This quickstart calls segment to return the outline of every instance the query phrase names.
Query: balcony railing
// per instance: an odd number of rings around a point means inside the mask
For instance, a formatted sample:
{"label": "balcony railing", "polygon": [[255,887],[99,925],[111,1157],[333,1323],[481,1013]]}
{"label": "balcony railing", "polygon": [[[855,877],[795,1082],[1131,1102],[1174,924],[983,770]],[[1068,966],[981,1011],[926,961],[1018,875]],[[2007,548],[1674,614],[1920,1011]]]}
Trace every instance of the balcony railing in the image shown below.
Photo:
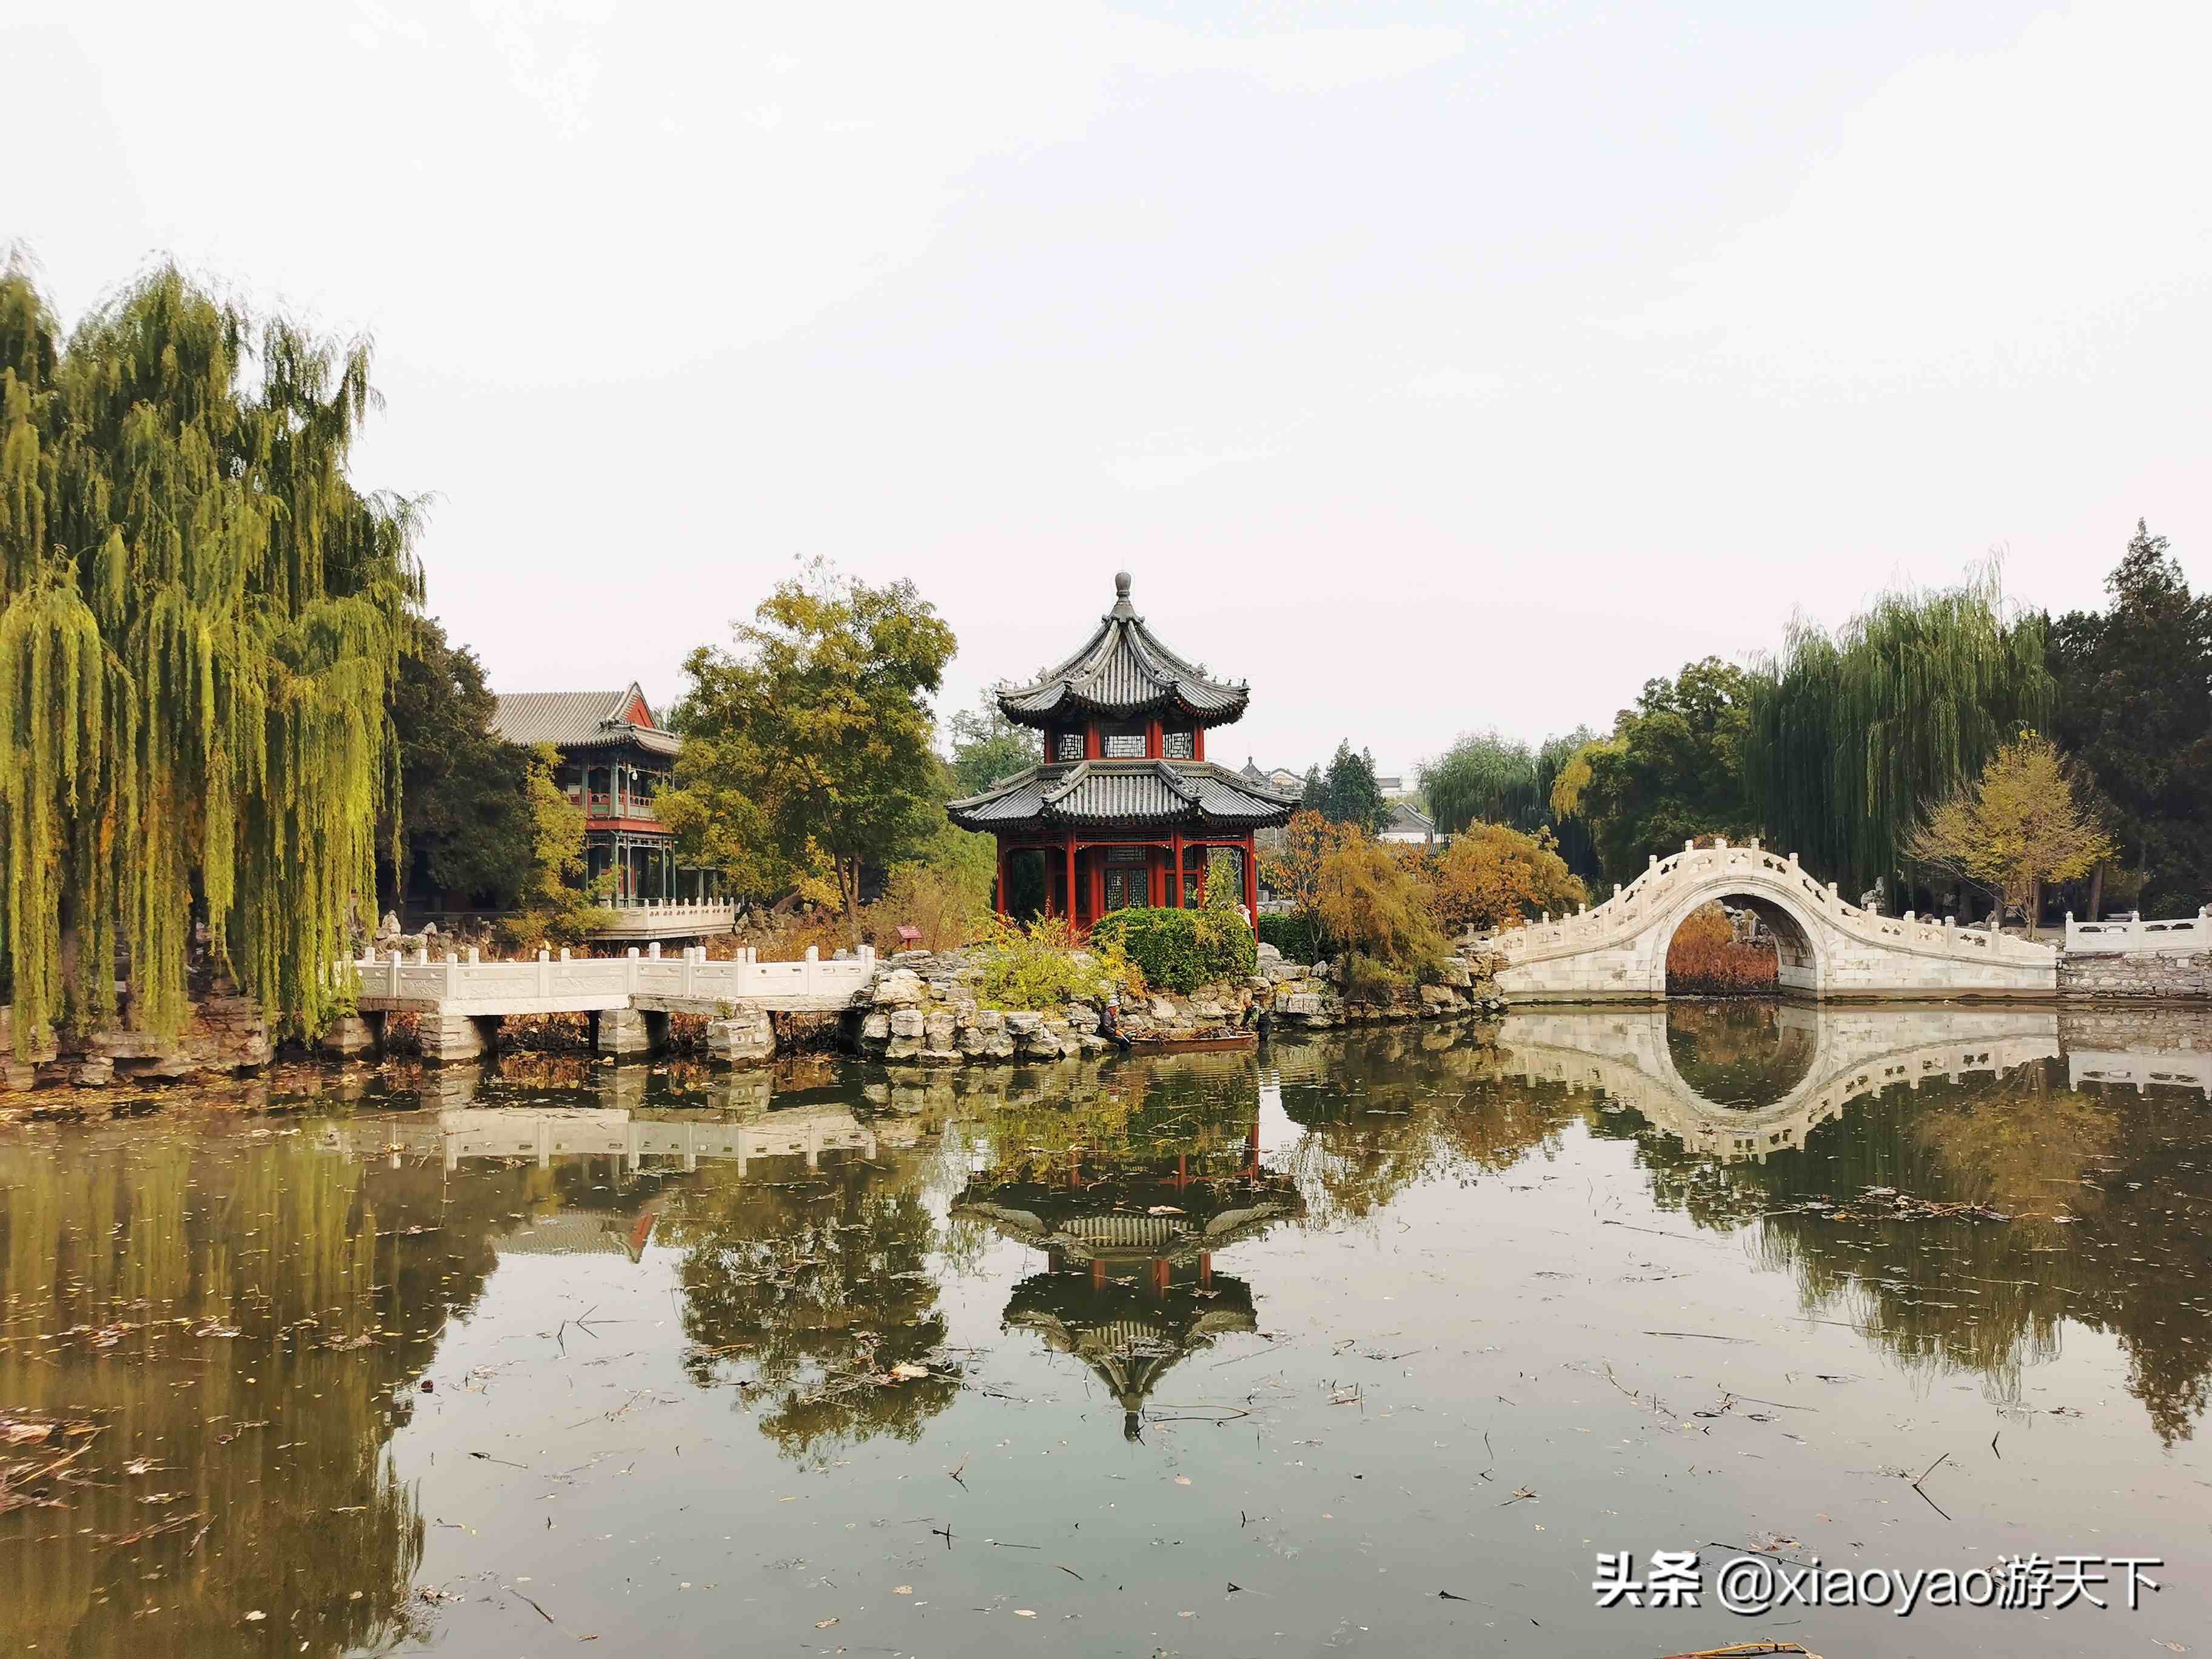
{"label": "balcony railing", "polygon": [[619,800],[613,795],[603,793],[592,793],[581,796],[580,801],[588,819],[616,819],[657,821],[657,812],[651,800],[632,796]]}

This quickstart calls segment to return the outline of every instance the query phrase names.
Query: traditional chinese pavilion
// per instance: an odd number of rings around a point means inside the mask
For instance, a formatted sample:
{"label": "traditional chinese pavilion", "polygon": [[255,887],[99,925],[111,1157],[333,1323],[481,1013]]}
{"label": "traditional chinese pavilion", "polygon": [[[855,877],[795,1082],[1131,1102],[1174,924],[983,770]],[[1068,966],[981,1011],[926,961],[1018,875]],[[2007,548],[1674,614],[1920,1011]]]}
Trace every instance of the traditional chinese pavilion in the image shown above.
{"label": "traditional chinese pavilion", "polygon": [[997,700],[1006,718],[1043,732],[1045,761],[947,809],[954,823],[997,838],[1000,908],[1006,909],[1011,861],[1028,856],[1042,860],[1046,914],[1066,916],[1085,929],[1107,912],[1126,908],[1191,905],[1199,902],[1210,859],[1226,851],[1237,863],[1247,914],[1257,913],[1255,832],[1285,823],[1297,804],[1297,795],[1206,759],[1207,732],[1240,719],[1249,698],[1246,684],[1217,680],[1161,643],[1132,606],[1130,575],[1116,574],[1116,602],[1081,649],[1031,684],[1004,690]]}

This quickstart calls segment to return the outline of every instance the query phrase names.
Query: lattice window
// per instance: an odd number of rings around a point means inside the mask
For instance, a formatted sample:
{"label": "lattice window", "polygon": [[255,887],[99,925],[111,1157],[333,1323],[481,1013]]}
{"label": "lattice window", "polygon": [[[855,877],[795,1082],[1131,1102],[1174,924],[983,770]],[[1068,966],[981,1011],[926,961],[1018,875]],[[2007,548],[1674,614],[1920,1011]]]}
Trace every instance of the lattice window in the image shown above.
{"label": "lattice window", "polygon": [[1079,729],[1064,729],[1058,733],[1055,754],[1056,760],[1062,763],[1083,760],[1085,753],[1085,732]]}
{"label": "lattice window", "polygon": [[1164,738],[1164,752],[1166,758],[1188,760],[1194,758],[1194,732],[1188,729],[1171,729],[1165,732]]}
{"label": "lattice window", "polygon": [[1146,732],[1142,726],[1110,728],[1103,734],[1103,752],[1107,758],[1143,758],[1146,752]]}

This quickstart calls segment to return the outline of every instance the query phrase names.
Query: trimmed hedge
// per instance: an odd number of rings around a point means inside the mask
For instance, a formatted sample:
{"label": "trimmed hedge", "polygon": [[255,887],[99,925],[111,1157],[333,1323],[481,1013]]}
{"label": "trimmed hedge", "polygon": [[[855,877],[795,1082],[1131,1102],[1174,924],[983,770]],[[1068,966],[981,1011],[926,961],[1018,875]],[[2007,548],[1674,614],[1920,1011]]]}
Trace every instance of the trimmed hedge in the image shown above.
{"label": "trimmed hedge", "polygon": [[1124,908],[1103,917],[1091,930],[1092,941],[1117,947],[1152,987],[1185,994],[1205,984],[1241,980],[1255,971],[1256,943],[1240,912],[1230,908]]}
{"label": "trimmed hedge", "polygon": [[1285,961],[1305,966],[1324,959],[1325,954],[1310,917],[1294,912],[1285,914],[1262,914],[1258,919],[1258,941],[1278,948]]}

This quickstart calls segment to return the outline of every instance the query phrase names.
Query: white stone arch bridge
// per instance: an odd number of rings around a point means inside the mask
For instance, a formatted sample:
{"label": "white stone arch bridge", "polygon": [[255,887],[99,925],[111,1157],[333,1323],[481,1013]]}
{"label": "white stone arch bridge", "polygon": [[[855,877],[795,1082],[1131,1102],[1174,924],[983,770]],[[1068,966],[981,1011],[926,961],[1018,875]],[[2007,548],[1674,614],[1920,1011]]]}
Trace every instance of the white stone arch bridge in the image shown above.
{"label": "white stone arch bridge", "polygon": [[1776,1101],[1753,1108],[1734,1107],[1704,1097],[1683,1079],[1672,1057],[1664,1008],[1516,1012],[1506,1016],[1497,1038],[1502,1071],[1526,1080],[1596,1091],[1673,1135],[1691,1151],[1726,1161],[1759,1159],[1804,1144],[1807,1134],[1854,1101],[1935,1078],[1996,1077],[2062,1053],[2055,1010],[1894,1010],[1826,1012],[1784,1008],[1784,1038],[1810,1056],[1804,1076]]}
{"label": "white stone arch bridge", "polygon": [[1644,1001],[1665,998],[1667,951],[1676,929],[1691,913],[1712,900],[1754,911],[1777,944],[1784,994],[1813,999],[2050,998],[2057,996],[2058,952],[2052,947],[1943,922],[1883,916],[1844,902],[1832,883],[1822,884],[1801,868],[1796,854],[1780,855],[1753,842],[1745,846],[1690,847],[1662,860],[1655,857],[1644,873],[1598,907],[1491,935],[1476,943],[1494,957],[1499,993],[1512,1003]]}

